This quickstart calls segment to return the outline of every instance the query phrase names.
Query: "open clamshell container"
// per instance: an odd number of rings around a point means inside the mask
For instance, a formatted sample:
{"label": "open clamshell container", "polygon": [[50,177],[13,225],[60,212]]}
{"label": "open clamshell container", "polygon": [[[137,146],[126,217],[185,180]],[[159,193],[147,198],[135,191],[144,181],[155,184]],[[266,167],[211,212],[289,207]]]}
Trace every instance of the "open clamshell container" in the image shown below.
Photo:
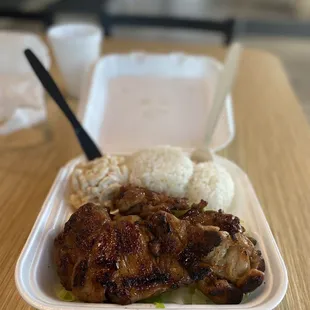
{"label": "open clamshell container", "polygon": [[[87,130],[105,152],[117,154],[127,154],[140,148],[158,144],[167,144],[180,146],[189,151],[203,141],[204,131],[212,96],[221,66],[216,60],[206,57],[199,57],[181,54],[152,54],[134,53],[121,55],[111,55],[100,59],[94,68],[84,89],[79,111],[79,116]],[[156,305],[148,303],[140,303],[124,306],[104,303],[96,304],[77,302],[63,302],[56,297],[56,288],[59,283],[52,257],[54,237],[63,229],[64,224],[74,210],[66,203],[66,192],[70,173],[81,157],[73,160],[61,169],[44,203],[33,228],[17,263],[15,277],[17,288],[26,302],[39,309],[154,309]],[[241,169],[228,160],[218,156],[214,159],[227,169],[235,182],[235,195],[230,211],[240,217],[245,223],[246,228],[257,240],[266,262],[265,282],[239,305],[184,304],[164,303],[167,309],[272,309],[277,306],[285,295],[288,282],[286,268],[263,212],[249,179]],[[234,127],[231,98],[228,97],[212,141],[212,149],[216,151],[228,145],[234,135]]]}

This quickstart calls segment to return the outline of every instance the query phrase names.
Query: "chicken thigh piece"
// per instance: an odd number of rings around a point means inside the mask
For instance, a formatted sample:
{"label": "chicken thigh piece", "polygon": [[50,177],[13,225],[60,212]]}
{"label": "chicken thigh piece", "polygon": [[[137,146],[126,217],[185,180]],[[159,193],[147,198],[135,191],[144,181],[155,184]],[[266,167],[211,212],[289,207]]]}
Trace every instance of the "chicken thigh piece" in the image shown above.
{"label": "chicken thigh piece", "polygon": [[[262,284],[264,277],[265,264],[260,251],[256,250],[253,241],[246,236],[238,218],[220,211],[202,211],[206,203],[202,202],[189,208],[185,200],[178,200],[139,188],[129,187],[124,188],[115,202],[120,204],[125,215],[110,215],[104,207],[90,203],[81,207],[73,214],[65,225],[64,231],[59,234],[54,243],[57,272],[64,287],[72,292],[79,300],[89,302],[110,302],[122,304],[128,304],[194,283],[209,298],[216,303],[241,303],[244,293],[252,291]],[[173,215],[170,210],[189,209],[180,219]],[[130,215],[130,209],[134,214]]]}

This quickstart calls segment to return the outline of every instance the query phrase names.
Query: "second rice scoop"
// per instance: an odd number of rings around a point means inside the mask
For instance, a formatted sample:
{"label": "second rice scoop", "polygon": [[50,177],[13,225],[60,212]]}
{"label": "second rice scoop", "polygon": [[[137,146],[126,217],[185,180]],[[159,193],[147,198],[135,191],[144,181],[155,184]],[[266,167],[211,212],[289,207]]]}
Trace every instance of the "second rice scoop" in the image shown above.
{"label": "second rice scoop", "polygon": [[195,165],[194,172],[188,184],[187,189],[186,197],[193,203],[199,203],[201,199],[202,199],[208,202],[208,208],[214,209],[216,210],[220,209],[227,210],[231,204],[233,199],[235,190],[234,183],[230,175],[225,168],[218,164],[212,161],[208,162],[200,163]]}
{"label": "second rice scoop", "polygon": [[198,164],[194,164],[189,157],[179,148],[167,146],[161,146],[140,151],[134,154],[131,158],[129,166],[130,173],[129,182],[133,185],[145,187],[153,191],[162,192],[175,197],[187,197],[193,203],[197,203],[202,199],[208,202],[208,208],[227,210],[231,204],[234,196],[234,183],[230,175],[224,167],[212,161]]}

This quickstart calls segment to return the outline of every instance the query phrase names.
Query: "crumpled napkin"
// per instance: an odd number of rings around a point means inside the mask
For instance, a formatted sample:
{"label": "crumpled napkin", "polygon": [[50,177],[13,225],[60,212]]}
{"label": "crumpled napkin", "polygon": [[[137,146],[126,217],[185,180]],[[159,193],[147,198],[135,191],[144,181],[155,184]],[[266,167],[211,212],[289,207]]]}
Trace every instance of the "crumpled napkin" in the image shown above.
{"label": "crumpled napkin", "polygon": [[27,73],[17,74],[0,74],[0,135],[5,135],[37,124],[46,119],[47,115],[45,104],[44,91],[41,85],[32,72]]}

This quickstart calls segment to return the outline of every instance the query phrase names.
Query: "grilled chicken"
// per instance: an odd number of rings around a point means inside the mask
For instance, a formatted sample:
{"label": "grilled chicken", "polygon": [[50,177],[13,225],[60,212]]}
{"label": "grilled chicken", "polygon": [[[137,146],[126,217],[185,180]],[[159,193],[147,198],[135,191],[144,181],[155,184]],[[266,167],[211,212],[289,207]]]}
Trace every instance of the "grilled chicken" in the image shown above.
{"label": "grilled chicken", "polygon": [[173,211],[188,210],[190,207],[186,198],[176,198],[168,196],[162,193],[158,193],[145,188],[128,185],[128,186],[121,187],[118,197],[117,195],[112,202],[113,209],[117,209],[121,215],[138,215],[142,218],[146,217],[150,214],[160,210],[169,212]]}
{"label": "grilled chicken", "polygon": [[149,297],[158,295],[168,290],[195,283],[202,292],[216,303],[240,303],[244,293],[249,292],[260,286],[264,278],[264,261],[259,251],[255,250],[253,242],[244,235],[244,230],[237,218],[222,212],[202,212],[205,202],[194,206],[179,219],[170,212],[174,210],[185,210],[189,208],[186,200],[172,198],[140,188],[129,187],[123,188],[113,204],[119,208],[120,216],[109,215],[108,210],[100,206],[90,203],[83,206],[71,216],[64,229],[55,240],[55,260],[62,285],[73,293],[79,300],[89,302],[110,302],[122,304],[129,304]]}
{"label": "grilled chicken", "polygon": [[208,265],[212,266],[213,274],[211,278],[198,282],[198,286],[201,291],[207,295],[217,295],[210,299],[217,303],[234,303],[228,299],[238,296],[241,302],[243,293],[251,292],[261,285],[264,278],[265,264],[264,260],[260,251],[255,249],[256,240],[249,238],[244,235],[244,229],[240,224],[240,220],[236,217],[230,214],[226,214],[221,211],[217,212],[213,211],[201,212],[206,205],[203,201],[198,205],[193,206],[191,210],[186,213],[181,219],[189,221],[192,225],[214,226],[221,230],[222,234],[224,235],[220,246],[216,247],[204,260]]}

